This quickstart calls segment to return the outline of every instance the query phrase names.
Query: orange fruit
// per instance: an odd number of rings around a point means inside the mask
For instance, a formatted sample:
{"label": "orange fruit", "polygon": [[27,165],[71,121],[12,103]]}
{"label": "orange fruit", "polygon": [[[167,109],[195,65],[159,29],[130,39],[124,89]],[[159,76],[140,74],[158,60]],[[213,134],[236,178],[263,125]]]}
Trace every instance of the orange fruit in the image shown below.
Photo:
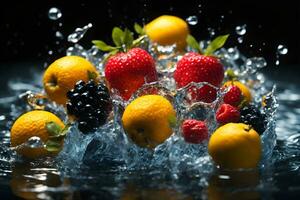
{"label": "orange fruit", "polygon": [[183,50],[186,46],[186,38],[189,33],[189,29],[187,23],[182,19],[178,17],[169,15],[162,15],[145,25],[144,29],[146,33],[152,41],[157,43],[161,45],[169,45],[176,44],[178,48],[178,49]]}
{"label": "orange fruit", "polygon": [[233,85],[237,86],[241,91],[245,101],[245,104],[249,104],[251,102],[252,98],[251,92],[249,88],[244,84],[238,81],[228,81],[224,83],[223,86],[226,87]]}
{"label": "orange fruit", "polygon": [[241,168],[256,168],[260,160],[261,154],[261,142],[260,137],[257,132],[248,125],[241,123],[228,123],[218,128],[212,135],[209,141],[208,148],[209,153],[215,163],[219,165],[224,168],[234,169]]}
{"label": "orange fruit", "polygon": [[77,81],[82,80],[86,82],[89,80],[89,73],[92,73],[99,77],[99,74],[93,64],[81,57],[77,56],[66,56],[57,60],[50,65],[45,72],[43,78],[43,85],[49,99],[59,104],[65,104],[67,99],[66,94],[68,91],[72,89]]}
{"label": "orange fruit", "polygon": [[[40,137],[43,143],[48,142],[49,134],[46,128],[46,123],[50,122],[54,122],[63,129],[65,126],[63,122],[55,115],[47,111],[35,110],[26,113],[20,116],[14,123],[11,129],[10,135],[11,143],[11,147],[16,147],[28,141],[28,139],[34,136]],[[29,158],[34,158],[44,156],[50,153],[43,147],[37,148],[33,148],[25,147],[17,150],[17,152],[22,155]]]}
{"label": "orange fruit", "polygon": [[133,101],[126,107],[122,117],[122,121],[124,129],[128,136],[139,146],[144,147],[153,148],[159,144],[163,143],[172,133],[171,122],[169,121],[176,119],[176,114],[174,109],[171,103],[167,99],[162,96],[158,95],[146,95],[137,98]]}

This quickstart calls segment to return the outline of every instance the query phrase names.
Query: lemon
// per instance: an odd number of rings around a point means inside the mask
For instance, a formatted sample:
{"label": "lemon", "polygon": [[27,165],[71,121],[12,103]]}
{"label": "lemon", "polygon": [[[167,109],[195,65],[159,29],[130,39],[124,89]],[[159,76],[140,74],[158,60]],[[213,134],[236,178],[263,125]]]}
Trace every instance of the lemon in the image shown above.
{"label": "lemon", "polygon": [[244,84],[238,81],[228,81],[224,83],[223,86],[227,87],[233,85],[237,86],[241,91],[244,98],[245,104],[249,104],[252,100],[252,97],[250,89]]}
{"label": "lemon", "polygon": [[66,94],[69,90],[73,89],[74,86],[77,81],[82,80],[86,82],[90,79],[89,74],[93,74],[97,77],[99,74],[93,64],[87,60],[81,57],[77,56],[66,56],[57,60],[50,65],[45,72],[43,78],[43,85],[49,99],[59,104],[65,104],[67,99]]}
{"label": "lemon", "polygon": [[[56,124],[62,129],[65,127],[64,123],[55,115],[47,111],[34,110],[36,111],[31,111],[24,114],[19,117],[14,123],[11,129],[10,137],[11,141],[11,146],[14,147],[18,146],[28,141],[28,139],[34,136],[41,138],[42,142],[45,143],[47,142],[49,137],[49,133],[46,127],[46,123],[53,122]],[[50,153],[44,148],[32,148],[24,147],[26,148],[17,149],[17,152],[22,155],[29,158],[34,158],[44,156]]]}
{"label": "lemon", "polygon": [[175,119],[176,115],[175,111],[172,105],[167,99],[162,96],[158,95],[146,95],[137,98],[133,101],[126,107],[122,117],[122,121],[124,129],[127,134],[133,142],[142,147],[153,148],[159,144],[163,143],[167,138],[169,138],[173,131],[172,130],[170,122],[170,119]]}
{"label": "lemon", "polygon": [[260,160],[261,154],[261,143],[260,138],[257,132],[248,125],[241,123],[228,123],[218,128],[212,135],[209,141],[208,148],[209,153],[215,163],[219,165],[224,168],[234,169],[241,168],[256,168]]}
{"label": "lemon", "polygon": [[186,46],[186,38],[189,33],[189,29],[187,23],[182,19],[178,17],[169,15],[163,15],[146,24],[145,28],[144,28],[146,33],[152,41],[157,43],[161,45],[169,45],[176,44],[179,50],[180,49],[184,49]]}

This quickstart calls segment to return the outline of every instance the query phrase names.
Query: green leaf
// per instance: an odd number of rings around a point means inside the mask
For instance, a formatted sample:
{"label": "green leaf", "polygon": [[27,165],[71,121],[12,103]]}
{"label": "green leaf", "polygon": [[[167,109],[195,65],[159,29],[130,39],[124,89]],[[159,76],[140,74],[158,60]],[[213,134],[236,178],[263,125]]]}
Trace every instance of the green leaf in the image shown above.
{"label": "green leaf", "polygon": [[124,35],[125,33],[119,28],[118,27],[114,27],[112,33],[112,37],[113,41],[116,46],[122,46],[124,39]]}
{"label": "green leaf", "polygon": [[116,47],[111,47],[113,46],[108,45],[104,42],[100,40],[93,40],[92,42],[96,47],[102,51],[111,51],[116,49]]}
{"label": "green leaf", "polygon": [[61,128],[58,124],[52,121],[51,122],[47,122],[46,125],[45,124],[47,130],[49,134],[49,136],[58,136],[60,133],[62,129]]}
{"label": "green leaf", "polygon": [[46,146],[45,147],[47,151],[52,152],[56,152],[60,151],[61,147],[61,143],[56,141],[50,140],[49,139],[46,143]]}
{"label": "green leaf", "polygon": [[175,115],[170,115],[168,118],[169,125],[173,128],[176,127],[177,123],[177,119]]}
{"label": "green leaf", "polygon": [[230,68],[226,70],[225,73],[229,80],[236,80],[237,78],[237,76],[233,70],[233,69]]}
{"label": "green leaf", "polygon": [[140,35],[144,35],[145,33],[143,27],[138,24],[139,23],[134,23],[134,28],[135,32],[139,34]]}
{"label": "green leaf", "polygon": [[143,35],[133,41],[132,46],[133,47],[135,47],[139,45],[147,36],[145,35]]}
{"label": "green leaf", "polygon": [[192,35],[188,35],[186,39],[187,44],[192,48],[196,50],[197,50],[201,55],[202,51],[198,42]]}
{"label": "green leaf", "polygon": [[95,80],[97,77],[97,73],[93,72],[88,70],[87,73],[88,79],[91,80]]}
{"label": "green leaf", "polygon": [[211,55],[218,49],[222,47],[225,43],[229,36],[229,34],[225,35],[219,36],[212,41],[210,43],[206,49],[204,53],[204,55]]}
{"label": "green leaf", "polygon": [[131,31],[129,29],[125,28],[124,33],[123,44],[128,48],[132,45],[133,41],[134,40],[133,35]]}

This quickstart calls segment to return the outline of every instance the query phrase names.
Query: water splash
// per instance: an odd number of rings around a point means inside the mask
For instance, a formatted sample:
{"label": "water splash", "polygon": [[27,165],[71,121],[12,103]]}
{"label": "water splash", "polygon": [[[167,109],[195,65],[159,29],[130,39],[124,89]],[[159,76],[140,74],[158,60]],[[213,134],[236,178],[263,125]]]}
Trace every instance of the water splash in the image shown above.
{"label": "water splash", "polygon": [[52,20],[57,20],[62,17],[62,12],[60,11],[61,10],[55,7],[53,7],[49,9],[48,14],[48,18]]}
{"label": "water splash", "polygon": [[286,55],[288,52],[288,48],[284,45],[281,44],[277,46],[277,53],[281,55]]}
{"label": "water splash", "polygon": [[91,28],[92,28],[92,24],[90,23],[85,26],[81,28],[76,28],[74,32],[68,36],[68,42],[75,43],[76,43],[81,39],[83,38],[87,31]]}

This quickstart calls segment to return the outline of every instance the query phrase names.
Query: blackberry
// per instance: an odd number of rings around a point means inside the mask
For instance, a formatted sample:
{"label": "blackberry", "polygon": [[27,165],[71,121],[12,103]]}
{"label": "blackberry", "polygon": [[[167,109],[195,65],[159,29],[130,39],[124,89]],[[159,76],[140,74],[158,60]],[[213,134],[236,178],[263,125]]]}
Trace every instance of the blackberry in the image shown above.
{"label": "blackberry", "polygon": [[261,135],[265,130],[266,128],[266,118],[265,114],[260,111],[256,106],[250,104],[250,105],[241,108],[240,113],[240,120],[241,122],[252,126],[257,133]]}
{"label": "blackberry", "polygon": [[112,108],[110,99],[110,95],[107,87],[102,83],[97,84],[91,79],[87,84],[83,81],[78,81],[75,85],[74,89],[67,92],[68,101],[66,106],[68,114],[74,116],[78,122],[78,127],[81,132],[86,133],[90,132],[94,130],[99,126],[103,125],[105,123],[108,116]]}

